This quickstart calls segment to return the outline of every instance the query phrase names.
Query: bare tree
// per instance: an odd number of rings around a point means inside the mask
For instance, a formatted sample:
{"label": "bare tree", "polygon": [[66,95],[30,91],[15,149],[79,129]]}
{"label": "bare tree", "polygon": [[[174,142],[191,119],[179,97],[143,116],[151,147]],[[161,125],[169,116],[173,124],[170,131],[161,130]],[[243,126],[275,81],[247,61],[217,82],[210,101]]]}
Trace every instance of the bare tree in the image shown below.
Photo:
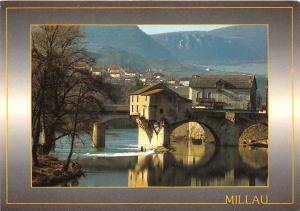
{"label": "bare tree", "polygon": [[[89,66],[93,65],[94,61],[83,47],[81,40],[83,36],[78,26],[43,26],[34,28],[32,34],[32,136],[33,140],[32,153],[34,165],[39,165],[37,155],[38,151],[45,154],[49,153],[56,140],[64,136],[69,136],[71,139],[71,152],[68,161],[69,164],[72,154],[73,146],[75,137],[78,133],[79,125],[89,125],[97,115],[95,113],[101,111],[101,99],[112,98],[111,94],[109,93],[110,85],[104,83],[101,79],[92,77],[89,71]],[[41,131],[45,131],[45,143],[39,145],[39,138]]]}

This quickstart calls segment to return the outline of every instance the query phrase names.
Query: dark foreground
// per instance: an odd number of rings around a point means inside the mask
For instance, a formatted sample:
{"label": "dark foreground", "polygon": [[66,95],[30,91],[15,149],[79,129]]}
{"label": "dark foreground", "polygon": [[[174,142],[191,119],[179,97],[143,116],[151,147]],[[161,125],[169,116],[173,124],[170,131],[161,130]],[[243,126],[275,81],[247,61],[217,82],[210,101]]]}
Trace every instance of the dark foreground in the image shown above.
{"label": "dark foreground", "polygon": [[49,186],[57,186],[55,185],[64,186],[68,186],[70,182],[76,182],[76,181],[80,176],[84,175],[84,173],[78,161],[73,161],[70,163],[68,171],[64,171],[64,167],[65,161],[62,161],[55,158],[51,156],[39,156],[39,159],[40,163],[39,167],[33,166],[32,167],[32,186],[34,187]]}

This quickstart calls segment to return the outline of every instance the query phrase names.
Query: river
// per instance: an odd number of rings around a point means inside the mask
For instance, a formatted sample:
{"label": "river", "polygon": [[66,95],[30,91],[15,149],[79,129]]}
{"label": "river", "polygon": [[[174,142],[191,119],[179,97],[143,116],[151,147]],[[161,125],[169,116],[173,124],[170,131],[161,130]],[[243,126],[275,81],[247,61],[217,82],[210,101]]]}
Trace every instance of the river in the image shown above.
{"label": "river", "polygon": [[[104,149],[93,149],[91,142],[91,137],[86,134],[80,135],[76,140],[72,159],[78,159],[86,173],[84,177],[80,177],[78,181],[73,181],[68,185],[79,186],[99,186],[114,187],[118,186],[127,187],[149,187],[200,186],[266,186],[268,178],[268,156],[266,148],[234,147],[217,147],[212,143],[199,145],[186,140],[171,142],[171,151],[164,153],[155,153],[153,150],[142,152],[137,148],[138,140],[138,133],[137,129],[108,129],[106,132],[106,145]],[[51,154],[60,159],[66,159],[68,154],[70,145],[67,138],[58,141],[55,149]]]}

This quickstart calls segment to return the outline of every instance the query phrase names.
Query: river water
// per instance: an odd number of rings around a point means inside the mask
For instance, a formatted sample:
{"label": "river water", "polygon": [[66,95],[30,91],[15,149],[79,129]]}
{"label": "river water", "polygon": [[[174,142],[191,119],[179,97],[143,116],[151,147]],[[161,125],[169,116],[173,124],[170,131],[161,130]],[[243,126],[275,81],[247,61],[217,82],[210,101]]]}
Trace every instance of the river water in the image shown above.
{"label": "river water", "polygon": [[[199,145],[186,140],[171,142],[171,152],[163,153],[155,153],[153,150],[142,152],[137,148],[138,140],[138,133],[137,129],[108,129],[106,132],[106,148],[97,150],[93,148],[90,135],[84,134],[80,135],[76,140],[72,159],[78,159],[86,172],[85,176],[76,181],[72,181],[69,185],[80,186],[120,186],[131,187],[172,186],[266,186],[268,178],[268,156],[266,148],[232,147],[217,147],[213,144],[205,144]],[[51,154],[60,159],[66,159],[68,155],[70,145],[67,138],[57,141],[55,150]]]}

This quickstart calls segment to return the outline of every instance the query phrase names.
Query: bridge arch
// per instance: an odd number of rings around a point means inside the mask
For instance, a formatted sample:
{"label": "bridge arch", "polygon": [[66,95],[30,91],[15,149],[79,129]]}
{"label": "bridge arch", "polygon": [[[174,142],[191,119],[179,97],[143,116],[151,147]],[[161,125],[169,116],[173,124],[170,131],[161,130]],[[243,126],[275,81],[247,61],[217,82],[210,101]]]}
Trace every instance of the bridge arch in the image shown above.
{"label": "bridge arch", "polygon": [[[190,124],[192,123],[194,124],[198,124],[203,130],[205,134],[208,134],[213,137],[215,143],[218,145],[220,144],[220,140],[217,134],[214,130],[210,125],[206,123],[201,121],[188,120],[184,120],[182,121],[181,121],[171,125],[170,130],[170,136],[172,136],[172,133],[181,126],[183,126],[185,124],[189,124],[189,136],[191,135],[190,130],[192,129]],[[211,139],[210,142],[212,142]],[[197,131],[197,126],[196,129]]]}
{"label": "bridge arch", "polygon": [[266,123],[262,122],[263,123],[257,122],[259,123],[255,123],[249,124],[243,127],[243,128],[240,132],[238,143],[240,145],[248,145],[254,142],[254,141],[263,142],[266,144],[268,144],[268,126]]}
{"label": "bridge arch", "polygon": [[103,121],[101,122],[108,128],[120,128],[118,129],[125,128],[136,128],[137,126],[137,124],[135,120],[125,117],[113,117],[115,118],[110,118]]}
{"label": "bridge arch", "polygon": [[101,123],[105,123],[110,121],[112,120],[121,119],[119,120],[123,119],[122,120],[126,119],[130,119],[129,115],[117,114],[115,115],[104,115],[99,118],[99,122]]}

